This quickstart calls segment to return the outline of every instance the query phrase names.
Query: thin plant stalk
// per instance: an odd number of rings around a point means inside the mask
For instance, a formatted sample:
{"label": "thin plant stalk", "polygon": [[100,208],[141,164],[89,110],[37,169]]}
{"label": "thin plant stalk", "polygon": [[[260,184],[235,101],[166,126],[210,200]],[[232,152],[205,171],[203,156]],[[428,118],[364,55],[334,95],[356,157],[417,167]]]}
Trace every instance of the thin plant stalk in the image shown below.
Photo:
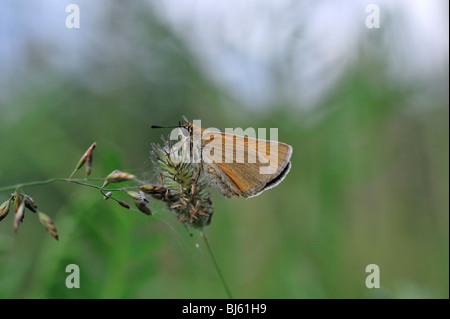
{"label": "thin plant stalk", "polygon": [[217,261],[215,257],[214,256],[212,249],[209,244],[208,238],[204,232],[201,232],[201,235],[203,238],[209,254],[213,262],[215,268],[219,276],[223,286],[227,294],[229,299],[233,299],[231,292],[223,275],[221,271]]}
{"label": "thin plant stalk", "polygon": [[[86,179],[80,179],[60,178],[53,178],[48,180],[40,181],[36,181],[6,186],[0,188],[0,192],[2,192],[10,190],[14,190],[18,188],[24,187],[37,186],[43,185],[50,184],[54,182],[65,182],[77,184],[84,186],[95,188],[106,192],[111,191],[121,191],[125,189],[134,189],[137,187],[123,187],[115,189],[103,189],[99,186],[87,183],[86,184]],[[104,181],[104,178],[91,178],[88,180],[95,181]]]}

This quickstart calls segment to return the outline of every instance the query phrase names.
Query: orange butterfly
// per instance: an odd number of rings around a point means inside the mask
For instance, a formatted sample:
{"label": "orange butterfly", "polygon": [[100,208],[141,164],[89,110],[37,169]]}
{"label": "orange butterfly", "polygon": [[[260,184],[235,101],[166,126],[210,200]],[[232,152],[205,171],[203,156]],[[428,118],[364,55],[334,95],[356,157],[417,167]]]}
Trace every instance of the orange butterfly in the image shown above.
{"label": "orange butterfly", "polygon": [[[277,186],[287,175],[291,166],[290,160],[292,153],[292,147],[288,144],[219,132],[208,129],[203,129],[189,122],[181,123],[176,127],[186,130],[194,156],[194,162],[199,163],[199,171],[205,175],[210,185],[223,195],[229,198],[243,197],[248,198],[256,196],[266,190]],[[151,126],[155,128],[165,128],[162,126]]]}

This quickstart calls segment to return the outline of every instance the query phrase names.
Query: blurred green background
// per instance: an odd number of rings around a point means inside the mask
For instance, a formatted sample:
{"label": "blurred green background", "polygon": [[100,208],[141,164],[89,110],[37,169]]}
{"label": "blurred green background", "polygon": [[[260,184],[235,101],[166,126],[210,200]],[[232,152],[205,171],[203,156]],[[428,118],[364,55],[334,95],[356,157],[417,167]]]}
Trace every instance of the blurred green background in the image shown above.
{"label": "blurred green background", "polygon": [[[66,29],[66,5],[72,1],[43,1],[36,5],[25,1],[4,1],[0,7],[0,187],[23,182],[68,176],[87,147],[96,140],[99,145],[95,152],[93,177],[103,177],[116,168],[128,171],[151,183],[157,181],[149,156],[150,145],[167,132],[150,130],[150,124],[174,125],[185,115],[189,120],[201,119],[204,127],[278,128],[279,140],[293,145],[292,170],[279,186],[253,199],[227,199],[212,191],[215,213],[206,233],[234,298],[449,298],[449,183],[448,2],[400,2],[395,5],[380,1],[381,29],[368,29],[365,25],[367,1],[351,1],[346,10],[329,0],[319,4],[308,1],[246,2],[246,7],[234,0],[223,6],[206,1],[166,2],[73,1],[80,6],[81,29]],[[152,202],[153,217],[125,210],[111,201],[104,201],[96,190],[63,183],[25,188],[38,203],[40,209],[52,217],[60,234],[59,243],[50,237],[34,215],[28,213],[18,232],[14,234],[12,213],[0,223],[0,298],[227,298],[198,231],[192,237],[160,203]],[[81,268],[81,289],[67,289],[65,267],[73,262]],[[378,264],[381,274],[381,289],[368,289],[365,285],[367,264]],[[10,192],[2,192],[0,202],[7,200]]]}

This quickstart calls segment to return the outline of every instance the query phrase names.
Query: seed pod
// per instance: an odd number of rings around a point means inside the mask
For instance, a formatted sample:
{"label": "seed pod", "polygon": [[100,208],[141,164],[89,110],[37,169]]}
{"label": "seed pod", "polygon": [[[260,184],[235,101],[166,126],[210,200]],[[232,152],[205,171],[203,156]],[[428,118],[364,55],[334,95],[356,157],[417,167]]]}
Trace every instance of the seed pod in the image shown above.
{"label": "seed pod", "polygon": [[86,175],[88,176],[90,175],[92,171],[92,167],[93,157],[91,156],[89,156],[86,164]]}
{"label": "seed pod", "polygon": [[144,185],[139,187],[140,190],[147,194],[152,194],[154,193],[156,188],[157,188],[157,186],[150,184],[146,185]]}
{"label": "seed pod", "polygon": [[[20,196],[17,193],[14,198],[14,209],[16,213],[16,218],[20,208],[24,203]],[[20,215],[20,221],[24,222],[23,221],[24,217],[24,213],[23,211]],[[24,206],[25,208],[25,205]]]}
{"label": "seed pod", "polygon": [[162,200],[168,203],[170,203],[174,201],[175,200],[175,196],[170,192],[168,188],[150,184],[148,185],[144,185],[139,187],[140,190],[145,193],[150,195],[154,198],[160,200]]}
{"label": "seed pod", "polygon": [[137,192],[131,191],[126,191],[127,194],[135,200],[147,202],[145,203],[148,203],[148,201],[145,197],[145,196],[142,195]]}
{"label": "seed pod", "polygon": [[117,200],[118,204],[127,209],[130,209],[130,205],[127,203],[123,201],[118,200],[118,202]]}
{"label": "seed pod", "polygon": [[106,187],[109,183],[116,183],[125,181],[132,180],[136,178],[136,176],[128,173],[119,171],[120,170],[116,170],[107,176],[103,185],[102,188]]}
{"label": "seed pod", "polygon": [[28,195],[24,195],[25,205],[25,207],[29,209],[31,211],[35,213],[37,212],[38,207],[34,200],[29,196]]}
{"label": "seed pod", "polygon": [[142,200],[135,200],[135,204],[138,209],[142,212],[147,215],[152,215],[152,213],[151,211],[147,205],[146,201]]}
{"label": "seed pod", "polygon": [[25,206],[25,202],[23,201],[22,200],[17,210],[16,211],[14,222],[14,230],[16,233],[21,222],[23,222]]}
{"label": "seed pod", "polygon": [[144,185],[139,187],[139,189],[143,192],[147,194],[153,195],[157,195],[158,194],[163,195],[167,192],[167,188],[165,187],[161,187],[156,185],[148,184],[149,185]]}
{"label": "seed pod", "polygon": [[127,194],[131,197],[136,200],[141,200],[142,198],[142,197],[139,193],[132,191],[126,191]]}
{"label": "seed pod", "polygon": [[76,170],[80,169],[89,159],[90,157],[92,162],[92,154],[97,145],[97,142],[94,142],[83,155],[79,161],[76,167]]}
{"label": "seed pod", "polygon": [[112,192],[110,191],[111,192],[107,192],[104,196],[104,200],[106,200],[110,198],[112,196]]}
{"label": "seed pod", "polygon": [[18,194],[15,194],[14,197],[14,209],[17,213],[17,211],[22,202],[22,200]]}
{"label": "seed pod", "polygon": [[89,176],[91,174],[92,170],[93,156],[93,152],[97,145],[97,142],[94,142],[88,150],[87,153],[87,158],[86,171],[86,175]]}
{"label": "seed pod", "polygon": [[127,191],[126,193],[131,197],[134,199],[135,206],[142,212],[147,215],[152,215],[152,213],[147,204],[149,202],[142,193],[142,195],[137,192],[131,191]]}
{"label": "seed pod", "polygon": [[57,240],[59,240],[59,236],[57,232],[56,228],[53,222],[49,216],[41,212],[38,212],[38,216],[40,221],[50,234],[52,236]]}
{"label": "seed pod", "polygon": [[10,207],[10,200],[9,200],[0,205],[0,221],[8,215]]}

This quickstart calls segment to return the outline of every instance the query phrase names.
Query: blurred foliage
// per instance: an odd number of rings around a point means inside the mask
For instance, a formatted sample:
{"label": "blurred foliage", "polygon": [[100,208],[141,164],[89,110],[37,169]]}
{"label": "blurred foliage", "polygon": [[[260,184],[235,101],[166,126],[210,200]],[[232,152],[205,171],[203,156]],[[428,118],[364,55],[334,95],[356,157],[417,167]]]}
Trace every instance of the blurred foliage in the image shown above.
{"label": "blurred foliage", "polygon": [[[292,171],[278,187],[252,199],[226,199],[212,192],[215,212],[207,233],[221,267],[235,298],[449,298],[449,211],[448,200],[449,152],[448,89],[399,84],[392,80],[385,64],[378,54],[361,49],[358,59],[321,106],[311,111],[301,111],[291,102],[280,99],[262,116],[248,109],[208,80],[199,64],[175,34],[157,16],[131,5],[123,21],[110,24],[100,46],[92,37],[90,64],[77,75],[51,66],[39,51],[39,46],[31,46],[23,62],[26,74],[9,79],[14,90],[0,105],[0,186],[55,177],[67,177],[83,152],[95,140],[98,144],[94,160],[93,177],[103,177],[115,169],[125,170],[149,181],[157,182],[149,156],[150,144],[168,131],[151,131],[150,124],[176,124],[184,114],[188,119],[201,119],[205,127],[279,127],[279,140],[293,145]],[[123,209],[111,201],[104,201],[97,191],[63,183],[25,189],[55,222],[61,239],[58,243],[46,233],[35,216],[28,215],[16,236],[12,229],[12,218],[0,222],[0,298],[225,298],[225,293],[198,232],[192,237],[161,204],[153,203],[151,217]],[[131,24],[140,31],[129,40],[134,49],[103,60],[102,52],[118,50],[108,37],[128,36],[124,28]],[[367,289],[365,267],[373,262],[381,267],[381,289]],[[73,262],[81,268],[81,289],[67,289],[65,267]],[[426,108],[409,107],[421,90],[430,90]],[[84,37],[90,31],[82,28],[78,32]],[[6,200],[9,194],[1,193],[0,202]]]}

